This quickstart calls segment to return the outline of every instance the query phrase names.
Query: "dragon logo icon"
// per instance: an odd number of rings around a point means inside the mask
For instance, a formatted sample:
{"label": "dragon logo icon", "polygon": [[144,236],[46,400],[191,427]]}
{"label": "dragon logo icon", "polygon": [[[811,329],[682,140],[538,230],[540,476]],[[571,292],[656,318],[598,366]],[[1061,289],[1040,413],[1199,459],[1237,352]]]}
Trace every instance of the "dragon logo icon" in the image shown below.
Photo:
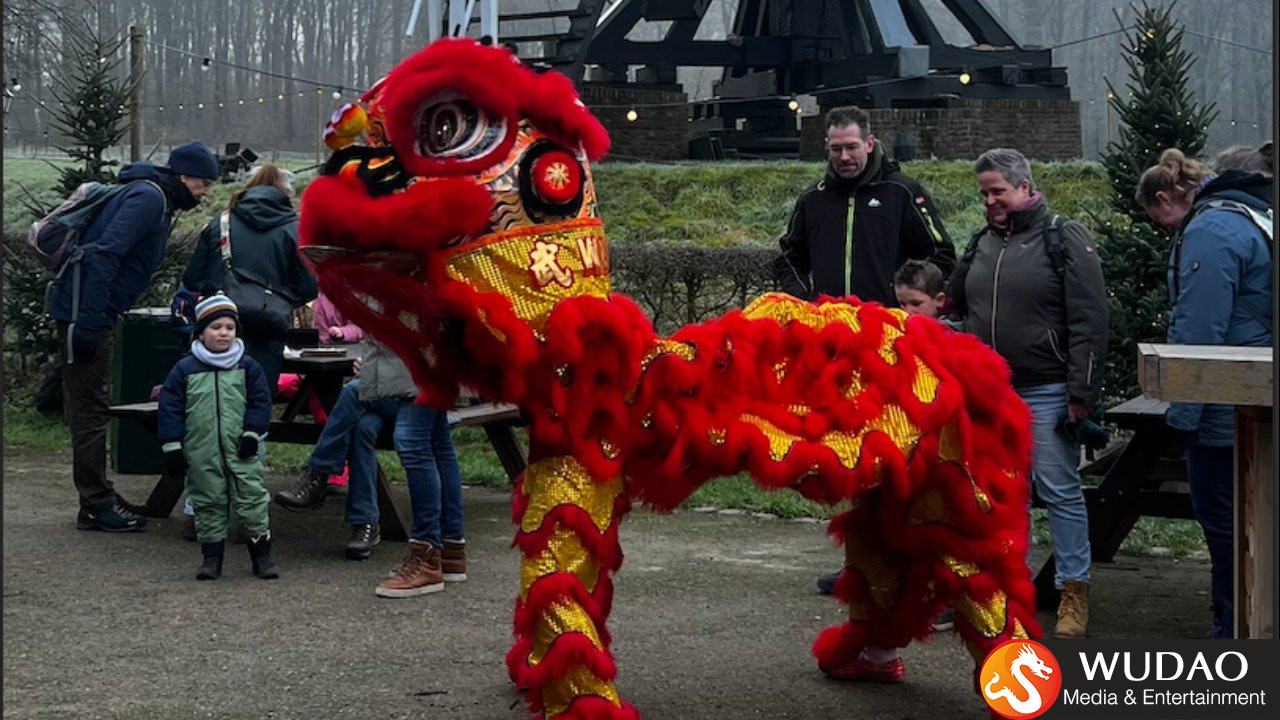
{"label": "dragon logo icon", "polygon": [[1057,660],[1047,648],[1039,643],[1027,640],[1013,640],[1000,645],[991,652],[983,664],[980,677],[983,697],[994,711],[1004,717],[1019,720],[1037,717],[1049,709],[1057,699],[1061,688],[1061,673]]}

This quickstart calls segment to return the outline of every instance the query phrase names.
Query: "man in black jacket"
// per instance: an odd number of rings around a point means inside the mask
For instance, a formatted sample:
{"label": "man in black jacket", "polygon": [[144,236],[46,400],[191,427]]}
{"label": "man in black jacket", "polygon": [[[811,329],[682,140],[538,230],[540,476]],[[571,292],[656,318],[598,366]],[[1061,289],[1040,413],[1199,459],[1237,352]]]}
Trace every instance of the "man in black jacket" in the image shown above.
{"label": "man in black jacket", "polygon": [[930,197],[918,183],[900,172],[898,164],[886,156],[871,131],[867,112],[853,106],[833,108],[826,115],[826,139],[829,162],[824,179],[799,197],[785,233],[780,239],[781,255],[774,261],[774,276],[784,292],[809,300],[819,295],[849,296],[897,307],[892,278],[907,259],[928,259],[949,275],[956,253]]}

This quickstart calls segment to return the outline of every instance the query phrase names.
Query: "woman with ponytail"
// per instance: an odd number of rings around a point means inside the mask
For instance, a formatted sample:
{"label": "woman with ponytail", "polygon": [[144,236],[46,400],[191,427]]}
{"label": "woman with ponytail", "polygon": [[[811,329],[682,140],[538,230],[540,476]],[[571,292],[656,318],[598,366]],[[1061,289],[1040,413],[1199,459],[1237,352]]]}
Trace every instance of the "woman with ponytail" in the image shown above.
{"label": "woman with ponytail", "polygon": [[[1270,172],[1262,172],[1271,160],[1259,151],[1259,159],[1232,152],[1220,159],[1221,173],[1216,176],[1175,148],[1163,151],[1159,163],[1142,173],[1134,198],[1156,224],[1175,235],[1167,267],[1169,296],[1173,311],[1167,337],[1170,344],[1265,346],[1272,345],[1272,270],[1271,225],[1273,182]],[[1233,540],[1234,527],[1233,474],[1234,415],[1230,405],[1173,403],[1167,413],[1165,422],[1185,440],[1187,468],[1193,509],[1205,535],[1212,563],[1212,638],[1231,638],[1234,613]]]}

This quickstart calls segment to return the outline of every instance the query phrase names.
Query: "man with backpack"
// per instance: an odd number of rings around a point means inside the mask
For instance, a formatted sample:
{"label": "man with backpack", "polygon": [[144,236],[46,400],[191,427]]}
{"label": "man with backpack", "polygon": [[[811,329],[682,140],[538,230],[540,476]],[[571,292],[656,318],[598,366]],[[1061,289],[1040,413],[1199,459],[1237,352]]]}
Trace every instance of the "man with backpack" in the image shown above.
{"label": "man with backpack", "polygon": [[1084,226],[1052,214],[1040,193],[1034,190],[1029,161],[1016,150],[1001,148],[987,151],[974,163],[979,189],[986,208],[988,224],[973,237],[952,278],[948,294],[966,332],[974,334],[1004,357],[1010,366],[1012,384],[1031,412],[1033,437],[1032,474],[1037,494],[1047,507],[1056,570],[1055,585],[1061,592],[1055,638],[1083,639],[1087,626],[1089,569],[1091,562],[1087,515],[1078,467],[1081,446],[1063,427],[1089,418],[1097,402],[1107,341],[1108,316],[1102,269],[1093,238]]}
{"label": "man with backpack", "polygon": [[56,321],[64,355],[63,373],[65,414],[71,431],[73,451],[73,479],[81,500],[76,525],[81,529],[121,532],[145,530],[145,508],[127,502],[116,494],[106,472],[106,443],[113,330],[120,313],[130,308],[148,285],[161,259],[175,211],[195,209],[220,174],[216,155],[197,141],[173,149],[167,167],[139,161],[126,166],[119,175],[123,188],[115,191],[81,227],[73,228],[75,243],[66,252],[50,289],[48,312]]}

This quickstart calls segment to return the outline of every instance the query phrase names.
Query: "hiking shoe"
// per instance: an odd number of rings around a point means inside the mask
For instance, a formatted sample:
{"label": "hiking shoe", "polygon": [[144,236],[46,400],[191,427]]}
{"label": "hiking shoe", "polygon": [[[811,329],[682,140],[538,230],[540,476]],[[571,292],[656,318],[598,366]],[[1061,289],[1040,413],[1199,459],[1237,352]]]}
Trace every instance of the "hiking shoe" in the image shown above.
{"label": "hiking shoe", "polygon": [[819,593],[825,595],[831,595],[840,575],[839,571],[820,576],[817,581],[817,585]]}
{"label": "hiking shoe", "polygon": [[933,631],[938,632],[945,632],[953,629],[954,625],[954,608],[948,607],[932,621],[932,627]]}
{"label": "hiking shoe", "polygon": [[77,517],[77,528],[83,530],[97,530],[107,532],[139,532],[146,530],[147,518],[136,514],[117,503],[109,508],[96,512],[81,507]]}
{"label": "hiking shoe", "polygon": [[295,509],[320,508],[324,502],[326,491],[327,474],[313,469],[308,466],[302,471],[294,488],[278,492],[274,498],[276,503],[286,508]]}
{"label": "hiking shoe", "polygon": [[860,657],[850,662],[829,668],[822,668],[825,675],[834,679],[853,681],[888,683],[902,683],[905,679],[905,666],[900,656],[884,663],[877,663]]}
{"label": "hiking shoe", "polygon": [[1066,581],[1061,592],[1054,635],[1055,639],[1083,639],[1086,635],[1088,616],[1088,585],[1078,581]]}
{"label": "hiking shoe", "polygon": [[378,597],[401,598],[437,592],[444,588],[444,581],[441,566],[441,550],[427,543],[410,541],[408,554],[399,569],[389,578],[377,586],[375,593]]}
{"label": "hiking shoe", "polygon": [[380,543],[380,526],[376,524],[356,524],[351,526],[351,538],[345,549],[346,558],[354,560],[362,560],[370,557],[373,547]]}
{"label": "hiking shoe", "polygon": [[467,580],[465,550],[465,540],[447,540],[443,540],[443,547],[441,551],[441,563],[444,582],[461,582]]}
{"label": "hiking shoe", "polygon": [[135,515],[142,517],[151,517],[151,511],[149,506],[145,504],[141,505],[133,504],[117,494],[116,497],[117,505],[121,506],[128,510]]}

